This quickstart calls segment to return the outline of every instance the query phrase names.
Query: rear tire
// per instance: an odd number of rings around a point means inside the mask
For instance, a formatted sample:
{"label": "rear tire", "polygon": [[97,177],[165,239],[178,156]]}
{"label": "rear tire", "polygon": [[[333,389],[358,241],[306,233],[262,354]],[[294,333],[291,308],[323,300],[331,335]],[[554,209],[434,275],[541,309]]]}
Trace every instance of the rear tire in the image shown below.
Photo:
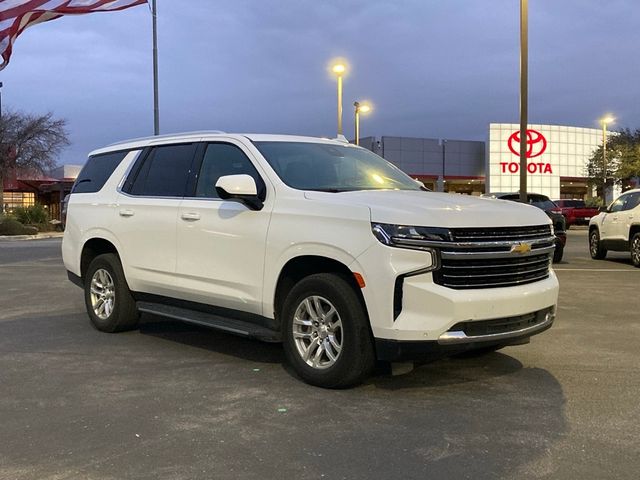
{"label": "rear tire", "polygon": [[590,231],[589,236],[589,248],[590,254],[592,259],[600,260],[605,258],[607,254],[607,249],[602,246],[599,235],[599,231],[595,228]]}
{"label": "rear tire", "polygon": [[640,232],[634,234],[631,240],[630,245],[630,251],[632,263],[636,268],[640,268]]}
{"label": "rear tire", "polygon": [[92,323],[97,330],[110,333],[129,330],[136,328],[139,320],[139,313],[126,281],[124,273],[118,256],[110,253],[100,255],[94,258],[90,264],[85,275],[85,303],[88,314]]}
{"label": "rear tire", "polygon": [[360,383],[372,370],[375,364],[374,348],[367,313],[354,287],[341,275],[329,273],[312,274],[298,282],[287,295],[282,310],[283,343],[286,356],[289,363],[300,377],[309,384],[326,388],[344,388]]}

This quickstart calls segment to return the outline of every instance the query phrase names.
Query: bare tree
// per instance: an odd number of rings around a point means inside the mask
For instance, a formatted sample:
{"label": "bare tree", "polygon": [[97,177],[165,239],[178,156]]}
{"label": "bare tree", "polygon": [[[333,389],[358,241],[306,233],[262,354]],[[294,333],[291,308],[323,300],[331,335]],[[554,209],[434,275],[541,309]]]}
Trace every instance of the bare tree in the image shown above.
{"label": "bare tree", "polygon": [[57,157],[65,146],[69,145],[66,129],[66,120],[54,118],[51,112],[44,115],[38,116],[12,111],[3,111],[0,120],[0,206],[4,206],[3,189],[3,181],[11,170],[22,172],[44,173],[55,166]]}

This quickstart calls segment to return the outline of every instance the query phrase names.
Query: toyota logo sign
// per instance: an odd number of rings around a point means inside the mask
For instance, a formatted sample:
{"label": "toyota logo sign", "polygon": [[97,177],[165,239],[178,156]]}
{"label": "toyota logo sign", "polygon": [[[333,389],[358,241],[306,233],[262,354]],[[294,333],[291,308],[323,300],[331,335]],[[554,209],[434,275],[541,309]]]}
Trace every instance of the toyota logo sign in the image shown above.
{"label": "toyota logo sign", "polygon": [[[527,137],[527,141],[526,158],[534,158],[543,154],[547,147],[547,141],[543,134],[534,129],[529,129],[526,131]],[[516,131],[508,138],[508,147],[513,154],[519,156],[520,140],[520,131]]]}

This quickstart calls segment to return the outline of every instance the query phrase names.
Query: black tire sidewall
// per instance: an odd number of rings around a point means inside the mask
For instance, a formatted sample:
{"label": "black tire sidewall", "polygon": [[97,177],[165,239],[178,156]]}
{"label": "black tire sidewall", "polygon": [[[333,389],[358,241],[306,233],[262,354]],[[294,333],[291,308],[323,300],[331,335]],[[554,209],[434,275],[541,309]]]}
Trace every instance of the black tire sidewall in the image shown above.
{"label": "black tire sidewall", "polygon": [[553,263],[557,263],[561,261],[563,256],[564,247],[560,241],[556,241],[555,249],[553,255]]}
{"label": "black tire sidewall", "polygon": [[[94,327],[99,330],[105,332],[115,332],[130,328],[137,322],[137,315],[135,312],[135,303],[132,298],[118,257],[113,254],[102,254],[93,259],[88,268],[85,277],[85,282],[84,295],[87,312]],[[105,319],[100,319],[94,312],[91,303],[90,291],[91,281],[95,272],[100,269],[104,269],[109,273],[113,280],[115,293],[114,298],[114,308],[109,317]]]}
{"label": "black tire sidewall", "polygon": [[[308,383],[327,388],[343,388],[360,382],[365,375],[373,368],[373,344],[366,311],[351,285],[341,276],[334,274],[316,274],[305,278],[292,288],[284,302],[282,323],[285,354],[289,363],[300,377]],[[338,312],[342,321],[343,341],[341,353],[335,364],[325,370],[315,369],[306,364],[298,352],[292,334],[292,325],[295,312],[301,302],[306,298],[313,295],[317,295],[325,298],[331,302]]]}

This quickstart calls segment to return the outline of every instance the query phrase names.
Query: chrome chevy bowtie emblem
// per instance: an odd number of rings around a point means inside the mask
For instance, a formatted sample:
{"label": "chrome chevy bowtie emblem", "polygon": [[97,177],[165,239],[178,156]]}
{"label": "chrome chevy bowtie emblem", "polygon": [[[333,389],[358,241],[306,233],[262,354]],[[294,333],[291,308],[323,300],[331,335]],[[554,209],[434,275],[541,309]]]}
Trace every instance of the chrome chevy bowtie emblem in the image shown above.
{"label": "chrome chevy bowtie emblem", "polygon": [[532,249],[532,248],[531,244],[527,243],[519,243],[517,244],[512,246],[510,252],[513,253],[520,254],[524,254],[529,253]]}

